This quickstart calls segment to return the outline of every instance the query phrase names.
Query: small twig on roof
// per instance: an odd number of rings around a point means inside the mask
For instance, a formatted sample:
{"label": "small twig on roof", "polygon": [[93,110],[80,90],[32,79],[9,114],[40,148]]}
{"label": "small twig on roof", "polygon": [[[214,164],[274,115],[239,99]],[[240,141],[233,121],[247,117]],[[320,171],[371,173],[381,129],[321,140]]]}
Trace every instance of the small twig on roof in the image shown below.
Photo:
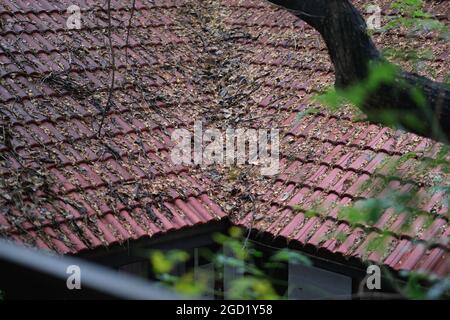
{"label": "small twig on roof", "polygon": [[128,51],[129,37],[132,21],[134,15],[135,9],[135,0],[132,1],[132,6],[130,16],[128,23],[127,30],[125,48],[125,56],[126,64],[128,64]]}
{"label": "small twig on roof", "polygon": [[111,19],[111,0],[107,0],[108,12],[108,36],[110,52],[111,66],[111,82],[108,94],[106,105],[103,111],[102,116],[97,135],[98,135],[99,138],[101,135],[102,128],[106,117],[111,108],[112,99],[115,80],[115,60],[114,51],[112,43],[111,28],[112,30]]}
{"label": "small twig on roof", "polygon": [[269,118],[278,117],[281,115],[279,114],[265,114],[267,115],[263,115],[255,117],[243,119],[240,119],[239,122],[251,122],[260,119],[265,118]]}
{"label": "small twig on roof", "polygon": [[248,233],[244,241],[243,245],[243,249],[246,249],[249,238],[250,238],[254,223],[255,217],[255,213],[256,207],[255,198],[250,193],[250,200],[252,201],[253,207],[251,217],[251,224],[249,228],[248,229]]}

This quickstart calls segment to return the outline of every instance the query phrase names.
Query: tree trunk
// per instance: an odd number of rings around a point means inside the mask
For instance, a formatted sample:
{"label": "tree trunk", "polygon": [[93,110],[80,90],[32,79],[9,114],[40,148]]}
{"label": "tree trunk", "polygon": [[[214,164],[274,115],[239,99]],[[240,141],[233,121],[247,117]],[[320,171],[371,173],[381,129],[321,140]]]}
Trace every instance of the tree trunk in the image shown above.
{"label": "tree trunk", "polygon": [[[268,0],[273,3],[287,8],[319,32],[327,45],[330,57],[335,69],[335,86],[340,89],[349,87],[367,79],[369,72],[369,65],[373,62],[387,63],[375,46],[367,32],[367,27],[364,19],[355,7],[347,0]],[[399,71],[392,81],[380,83],[376,90],[367,98],[361,108],[368,116],[370,120],[392,126],[394,119],[396,124],[401,126],[406,130],[445,142],[450,138],[450,85],[439,83],[413,73]],[[421,104],[412,93],[414,88],[420,89],[425,99]]]}

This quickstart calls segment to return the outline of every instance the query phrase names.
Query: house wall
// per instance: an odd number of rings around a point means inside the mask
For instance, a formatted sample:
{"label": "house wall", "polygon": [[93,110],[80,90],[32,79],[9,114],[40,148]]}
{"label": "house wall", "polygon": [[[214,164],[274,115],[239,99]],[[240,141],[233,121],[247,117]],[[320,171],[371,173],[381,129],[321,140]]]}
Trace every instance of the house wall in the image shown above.
{"label": "house wall", "polygon": [[[208,274],[212,277],[208,280],[209,293],[205,293],[203,298],[210,299],[216,299],[229,298],[229,290],[233,281],[237,279],[242,275],[236,268],[226,266],[220,271],[211,263],[201,259],[201,250],[206,248],[215,252],[222,252],[226,255],[232,254],[213,240],[213,234],[217,232],[226,233],[230,225],[226,223],[218,223],[177,232],[175,236],[165,236],[147,241],[134,243],[128,248],[105,254],[92,255],[90,259],[113,267],[119,270],[154,279],[149,262],[148,256],[143,256],[136,253],[145,249],[156,249],[163,250],[180,249],[188,251],[192,258],[184,265],[178,265],[174,273],[180,275],[189,270],[193,270],[197,280],[201,275]],[[320,299],[329,298],[350,299],[353,293],[357,291],[359,282],[365,275],[361,269],[357,270],[342,263],[336,264],[328,259],[319,259],[313,256],[311,257],[314,266],[310,267],[290,263],[286,263],[284,267],[277,270],[266,270],[269,275],[285,285],[275,284],[274,286],[278,293],[292,299]],[[256,263],[262,268],[267,259],[277,250],[263,244],[274,244],[265,239],[253,242],[259,251],[264,252],[264,257]],[[213,294],[215,290],[224,294]],[[220,281],[218,275],[222,275]]]}
{"label": "house wall", "polygon": [[352,291],[352,278],[338,273],[311,266],[307,266],[299,264],[289,263],[288,292],[288,298],[291,299],[344,299],[351,299]]}

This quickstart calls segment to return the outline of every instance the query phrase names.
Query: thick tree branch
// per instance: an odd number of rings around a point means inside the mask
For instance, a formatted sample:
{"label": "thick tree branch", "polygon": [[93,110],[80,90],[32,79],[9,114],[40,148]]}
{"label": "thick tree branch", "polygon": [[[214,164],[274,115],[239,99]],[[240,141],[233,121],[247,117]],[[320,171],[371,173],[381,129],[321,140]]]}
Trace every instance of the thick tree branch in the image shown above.
{"label": "thick tree branch", "polygon": [[[340,88],[345,88],[365,80],[369,73],[369,64],[375,62],[386,62],[374,44],[367,32],[367,26],[362,16],[349,0],[269,0],[270,2],[282,6],[292,12],[319,32],[323,38],[327,46],[331,60],[335,68],[335,87]],[[383,115],[383,111],[388,111],[397,117],[397,123],[409,131],[446,142],[450,139],[450,85],[439,83],[413,73],[401,71],[395,77],[394,81],[383,83],[370,96],[361,107],[371,120],[390,125]],[[418,103],[417,97],[412,94],[414,88],[419,88],[425,99],[425,104]]]}

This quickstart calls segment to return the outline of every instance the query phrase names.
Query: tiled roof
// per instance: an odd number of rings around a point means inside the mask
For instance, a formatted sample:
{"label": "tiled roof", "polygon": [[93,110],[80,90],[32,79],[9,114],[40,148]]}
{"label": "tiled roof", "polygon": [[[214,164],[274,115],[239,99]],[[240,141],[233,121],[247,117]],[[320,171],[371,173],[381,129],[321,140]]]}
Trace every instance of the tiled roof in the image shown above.
{"label": "tiled roof", "polygon": [[[6,131],[4,142],[0,147],[2,154],[2,192],[6,195],[0,216],[1,233],[22,242],[64,253],[74,253],[87,249],[104,246],[204,223],[223,217],[224,213],[209,197],[210,180],[205,176],[172,164],[168,158],[171,148],[170,131],[189,117],[182,101],[168,101],[158,95],[161,87],[175,86],[179,76],[175,70],[166,71],[164,66],[173,60],[187,64],[195,55],[188,50],[187,40],[176,36],[169,13],[183,1],[162,2],[152,5],[137,2],[136,15],[131,29],[127,51],[124,42],[129,11],[126,4],[113,3],[113,40],[116,62],[115,101],[104,129],[105,134],[98,139],[97,134],[110,77],[108,47],[105,41],[106,12],[93,1],[78,3],[82,9],[82,30],[69,31],[66,27],[66,8],[74,2],[36,1],[30,3],[4,1],[1,14],[2,28],[1,77],[2,127]],[[127,73],[125,60],[126,50],[132,67]],[[169,103],[178,103],[170,107],[170,115],[164,110]],[[174,48],[168,52],[167,46]]]}
{"label": "tiled roof", "polygon": [[[448,202],[442,192],[426,195],[439,171],[421,175],[415,169],[423,158],[434,158],[442,145],[427,139],[364,122],[354,122],[352,110],[344,109],[332,114],[309,101],[313,94],[333,82],[333,72],[325,47],[316,32],[290,14],[259,0],[198,1],[194,0],[138,1],[126,44],[131,1],[112,1],[112,37],[116,66],[113,102],[100,138],[97,134],[107,97],[111,73],[107,32],[108,16],[104,6],[95,1],[49,1],[25,2],[3,1],[0,5],[0,88],[2,140],[0,166],[1,188],[0,234],[18,241],[63,253],[72,253],[180,229],[229,216],[234,223],[339,254],[377,261],[396,269],[423,270],[441,275],[450,273]],[[172,145],[170,134],[176,127],[191,130],[195,119],[202,119],[206,127],[279,127],[282,133],[280,174],[275,177],[262,177],[254,167],[241,168],[178,166],[172,164],[169,156]],[[358,199],[380,195],[376,187],[364,188],[366,180],[384,176],[380,168],[389,159],[399,158],[412,150],[416,154],[401,167],[402,177],[393,180],[384,192],[418,187],[424,195],[420,208],[430,213],[431,223],[423,216],[416,217],[409,231],[398,228],[405,217],[388,211],[374,225],[353,227],[338,215],[337,204],[348,205]],[[440,80],[450,70],[446,55],[449,51],[448,45],[434,45],[435,57],[426,63],[436,72],[433,76]],[[78,3],[82,11],[82,29],[67,30],[67,6]],[[385,230],[389,231],[389,244],[382,254],[367,250],[368,243]],[[378,34],[374,39],[381,45],[403,36],[398,34]],[[319,202],[326,209],[324,215],[309,216],[304,212]],[[445,6],[429,4],[446,24]],[[429,240],[440,240],[431,249],[424,246]],[[309,113],[312,107],[319,108],[319,112]],[[401,61],[406,69],[413,67]]]}
{"label": "tiled roof", "polygon": [[[264,45],[264,54],[251,61],[268,71],[276,86],[260,92],[259,106],[277,111],[281,109],[290,109],[291,115],[283,118],[277,125],[288,128],[281,144],[281,172],[275,179],[262,184],[248,183],[253,186],[257,201],[256,205],[242,205],[244,214],[236,213],[238,223],[266,233],[274,237],[280,237],[320,250],[331,252],[342,256],[359,258],[387,265],[397,270],[421,270],[442,275],[450,273],[450,255],[448,243],[450,232],[448,221],[448,193],[431,191],[435,178],[440,177],[445,185],[449,186],[449,176],[438,169],[425,171],[420,169],[421,158],[435,158],[442,145],[416,135],[362,122],[353,122],[353,117],[344,110],[334,114],[322,110],[311,115],[304,111],[313,105],[308,100],[321,84],[332,84],[332,75],[325,49],[311,29],[298,22],[293,31],[287,26],[295,22],[280,14],[267,9],[260,1],[240,3],[230,16],[234,24],[241,26],[241,30],[260,37],[247,46]],[[387,209],[378,221],[370,226],[362,225],[355,227],[338,214],[340,208],[361,199],[382,196],[395,191],[406,191],[418,187],[419,208],[431,214],[412,216],[409,228],[403,228],[407,214],[394,214],[392,209]],[[435,46],[435,58],[428,62],[430,66],[439,65],[437,78],[444,80],[450,69],[447,57],[450,47],[443,43]],[[389,165],[406,154],[414,154],[413,158],[400,165],[396,178],[384,187],[382,178],[389,175]],[[392,43],[403,34],[375,34],[375,42],[381,45]],[[374,249],[373,242],[383,238],[382,250]],[[267,127],[274,123],[271,119],[260,125]],[[426,243],[432,241],[438,244],[429,249]],[[424,38],[416,41],[423,44]],[[448,23],[444,15],[441,20]],[[412,68],[405,63],[404,68]],[[384,8],[388,7],[385,0]]]}

